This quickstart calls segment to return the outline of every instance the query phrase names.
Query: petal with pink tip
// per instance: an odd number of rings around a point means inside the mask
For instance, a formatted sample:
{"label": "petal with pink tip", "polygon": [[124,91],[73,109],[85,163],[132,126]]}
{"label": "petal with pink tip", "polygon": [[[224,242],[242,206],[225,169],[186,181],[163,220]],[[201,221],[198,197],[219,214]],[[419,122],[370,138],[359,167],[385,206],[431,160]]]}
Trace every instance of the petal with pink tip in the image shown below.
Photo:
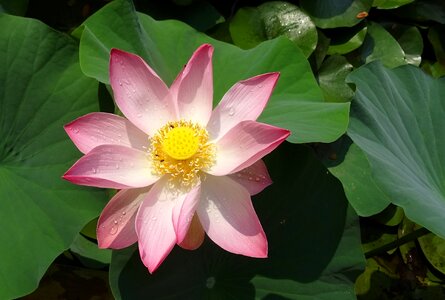
{"label": "petal with pink tip", "polygon": [[175,190],[171,190],[168,183],[169,177],[164,175],[152,188],[138,210],[136,218],[136,232],[138,236],[139,251],[142,260],[144,264],[148,269],[150,273],[154,272],[164,260],[171,251],[176,242],[176,236],[172,220],[172,211],[178,201],[182,201],[186,194],[182,194],[178,195]]}
{"label": "petal with pink tip", "polygon": [[142,150],[148,145],[148,136],[125,118],[109,113],[95,112],[82,116],[63,127],[71,139],[80,151],[85,154],[94,148],[100,145],[109,144],[121,145]]}
{"label": "petal with pink tip", "polygon": [[216,144],[217,149],[216,154],[216,160],[215,164],[208,172],[209,174],[220,176],[234,173],[248,167],[272,151],[290,135],[289,131],[284,129],[254,121],[243,121],[234,127],[221,138]]}
{"label": "petal with pink tip", "polygon": [[95,148],[81,158],[64,174],[63,178],[76,184],[106,188],[122,189],[149,186],[158,180],[159,176],[152,174],[151,162],[145,152],[135,149],[119,145],[102,145]]}
{"label": "petal with pink tip", "polygon": [[181,243],[177,244],[184,249],[189,250],[194,250],[198,248],[202,245],[203,242],[205,237],[205,233],[199,220],[197,216],[197,214],[196,213],[193,217],[193,218],[187,233],[185,237]]}
{"label": "petal with pink tip", "polygon": [[183,201],[178,201],[173,211],[172,218],[173,224],[176,234],[177,239],[177,243],[181,243],[184,239],[188,231],[193,217],[200,199],[200,185],[197,185],[190,190],[185,197]]}
{"label": "petal with pink tip", "polygon": [[273,183],[267,170],[267,167],[261,159],[256,162],[250,166],[234,174],[228,175],[231,178],[240,184],[247,189],[251,196],[259,193],[268,186]]}
{"label": "petal with pink tip", "polygon": [[121,249],[131,245],[137,241],[137,235],[135,229],[135,221],[136,213],[142,201],[146,196],[151,187],[144,187],[146,188],[132,189],[125,189],[118,192],[108,203],[102,212],[98,221],[97,230],[98,248],[104,248]]}
{"label": "petal with pink tip", "polygon": [[197,49],[192,56],[187,64],[172,84],[171,89],[172,95],[177,101],[179,116],[180,119],[191,120],[205,127],[211,115],[213,103],[213,74],[212,63],[213,47],[208,44],[204,44]]}
{"label": "petal with pink tip", "polygon": [[206,180],[202,182],[202,199],[198,207],[197,212],[201,223],[208,236],[217,244],[222,248],[230,252],[247,256],[262,258],[267,257],[267,239],[252,205],[251,199],[248,191],[239,184],[227,176],[218,177],[212,176],[207,176]]}
{"label": "petal with pink tip", "polygon": [[110,58],[110,83],[112,87],[116,103],[125,116],[134,124],[143,131],[151,136],[161,127],[171,120],[176,120],[176,107],[170,96],[170,93],[167,87],[154,71],[146,64],[142,58],[136,55],[112,48]]}
{"label": "petal with pink tip", "polygon": [[279,77],[279,73],[266,73],[237,83],[226,93],[218,105],[214,110],[208,123],[207,128],[212,139],[217,140],[240,122],[247,120],[256,120],[262,112],[267,103]]}

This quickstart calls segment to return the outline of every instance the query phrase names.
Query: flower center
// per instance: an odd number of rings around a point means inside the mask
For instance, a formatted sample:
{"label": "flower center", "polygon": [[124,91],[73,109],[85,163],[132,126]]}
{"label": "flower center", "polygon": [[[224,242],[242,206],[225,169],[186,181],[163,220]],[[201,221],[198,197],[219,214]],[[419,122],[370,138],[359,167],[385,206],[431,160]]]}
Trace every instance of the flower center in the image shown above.
{"label": "flower center", "polygon": [[196,154],[199,148],[199,139],[196,135],[194,130],[189,127],[176,127],[168,131],[162,143],[162,150],[173,159],[184,160],[189,158]]}
{"label": "flower center", "polygon": [[199,125],[189,121],[179,120],[181,121],[169,122],[158,131],[151,140],[151,157],[153,164],[153,172],[158,175],[170,174],[174,184],[183,187],[191,187],[198,179],[202,171],[206,170],[214,164],[215,156],[215,145],[208,142],[208,134],[207,130]]}

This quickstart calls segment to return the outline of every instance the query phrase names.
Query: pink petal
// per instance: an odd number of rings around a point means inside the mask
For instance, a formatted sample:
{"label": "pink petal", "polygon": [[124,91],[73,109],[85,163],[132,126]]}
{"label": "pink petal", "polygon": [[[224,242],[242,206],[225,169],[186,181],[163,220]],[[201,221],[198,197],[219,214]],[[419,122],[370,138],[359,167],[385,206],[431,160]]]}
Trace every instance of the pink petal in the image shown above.
{"label": "pink petal", "polygon": [[267,257],[267,239],[253,207],[248,191],[240,185],[227,176],[217,177],[208,175],[202,183],[202,194],[201,201],[197,210],[198,216],[203,227],[209,237],[222,248],[230,252],[247,256],[262,258]]}
{"label": "pink petal", "polygon": [[237,172],[251,165],[272,151],[290,135],[289,131],[284,129],[261,123],[254,121],[243,121],[234,127],[228,132],[216,143],[217,149],[215,164],[208,173],[219,176]]}
{"label": "pink petal", "polygon": [[125,189],[118,192],[108,203],[102,212],[97,224],[97,236],[99,248],[104,248],[121,249],[131,245],[137,241],[137,235],[135,229],[135,221],[136,213],[142,201],[146,196],[151,187],[144,187],[146,188],[132,189]]}
{"label": "pink petal", "polygon": [[216,140],[221,137],[241,121],[250,120],[256,120],[262,112],[265,107],[279,77],[279,73],[267,73],[236,83],[224,96],[218,105],[212,113],[210,120],[207,127],[211,137]]}
{"label": "pink petal", "polygon": [[231,178],[240,184],[247,189],[251,196],[257,194],[272,183],[272,181],[268,173],[267,168],[263,161],[261,159],[256,162],[250,166],[234,174],[228,175]]}
{"label": "pink petal", "polygon": [[64,126],[65,130],[71,139],[80,151],[85,154],[94,148],[100,145],[109,144],[121,145],[142,150],[148,145],[148,136],[141,131],[125,118],[113,114],[98,112],[94,112],[81,117]]}
{"label": "pink petal", "polygon": [[176,236],[172,220],[172,213],[175,206],[178,201],[182,201],[186,194],[178,194],[176,190],[171,190],[168,180],[168,176],[164,176],[154,185],[141,205],[136,216],[136,231],[138,236],[139,250],[141,258],[144,264],[148,269],[150,273],[155,271],[171,251],[176,242]]}
{"label": "pink petal", "polygon": [[185,67],[172,84],[171,89],[172,94],[177,100],[180,119],[189,120],[196,122],[205,127],[210,117],[213,103],[213,76],[212,63],[213,47],[208,44],[204,44],[196,50]]}
{"label": "pink petal", "polygon": [[63,178],[75,184],[108,188],[122,189],[149,186],[160,178],[152,174],[151,163],[146,153],[139,150],[119,145],[102,145],[95,148],[81,158],[64,174]]}
{"label": "pink petal", "polygon": [[170,92],[165,84],[158,76],[139,56],[116,49],[112,49],[110,59],[110,83],[113,90],[116,103],[125,116],[134,124],[143,131],[151,136],[161,127],[169,121],[176,119],[176,107],[170,96]]}
{"label": "pink petal", "polygon": [[193,217],[193,218],[187,233],[185,237],[181,243],[177,244],[184,249],[190,250],[194,250],[198,248],[202,245],[203,242],[205,237],[205,233],[196,214]]}
{"label": "pink petal", "polygon": [[183,201],[178,201],[178,202],[173,211],[172,219],[174,228],[176,233],[177,243],[181,243],[184,239],[188,231],[193,217],[200,199],[200,185],[197,185],[188,192]]}

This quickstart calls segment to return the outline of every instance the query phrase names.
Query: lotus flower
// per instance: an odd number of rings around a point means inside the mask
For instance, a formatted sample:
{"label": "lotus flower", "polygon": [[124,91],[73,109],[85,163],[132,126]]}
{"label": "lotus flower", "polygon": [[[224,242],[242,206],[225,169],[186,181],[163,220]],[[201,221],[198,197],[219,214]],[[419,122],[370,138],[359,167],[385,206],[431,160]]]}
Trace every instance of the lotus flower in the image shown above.
{"label": "lotus flower", "polygon": [[204,44],[196,50],[187,64],[169,88],[139,56],[116,49],[111,49],[110,66],[110,82],[117,105],[126,118],[112,114],[96,112],[81,117],[66,125],[65,129],[72,141],[84,155],[62,177],[75,184],[107,188],[120,189],[103,210],[98,222],[97,233],[99,247],[119,249],[138,242],[141,259],[150,272],[155,271],[176,244],[186,249],[196,249],[203,242],[205,233],[218,245],[227,251],[252,257],[262,258],[267,257],[267,239],[252,205],[251,196],[259,192],[271,183],[267,170],[261,158],[272,151],[290,135],[289,131],[255,121],[262,112],[279,77],[279,73],[267,73],[236,83],[224,96],[212,112],[213,94],[212,45]]}

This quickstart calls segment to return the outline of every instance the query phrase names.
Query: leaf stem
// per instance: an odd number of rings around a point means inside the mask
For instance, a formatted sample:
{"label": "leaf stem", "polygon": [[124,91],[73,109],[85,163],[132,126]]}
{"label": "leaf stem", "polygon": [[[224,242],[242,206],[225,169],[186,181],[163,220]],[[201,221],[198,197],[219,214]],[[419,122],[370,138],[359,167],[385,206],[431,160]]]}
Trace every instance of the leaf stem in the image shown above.
{"label": "leaf stem", "polygon": [[429,233],[431,232],[426,228],[422,227],[422,228],[417,229],[412,232],[401,237],[396,240],[386,244],[382,246],[371,250],[365,253],[365,258],[369,258],[398,247],[406,243],[416,239]]}

